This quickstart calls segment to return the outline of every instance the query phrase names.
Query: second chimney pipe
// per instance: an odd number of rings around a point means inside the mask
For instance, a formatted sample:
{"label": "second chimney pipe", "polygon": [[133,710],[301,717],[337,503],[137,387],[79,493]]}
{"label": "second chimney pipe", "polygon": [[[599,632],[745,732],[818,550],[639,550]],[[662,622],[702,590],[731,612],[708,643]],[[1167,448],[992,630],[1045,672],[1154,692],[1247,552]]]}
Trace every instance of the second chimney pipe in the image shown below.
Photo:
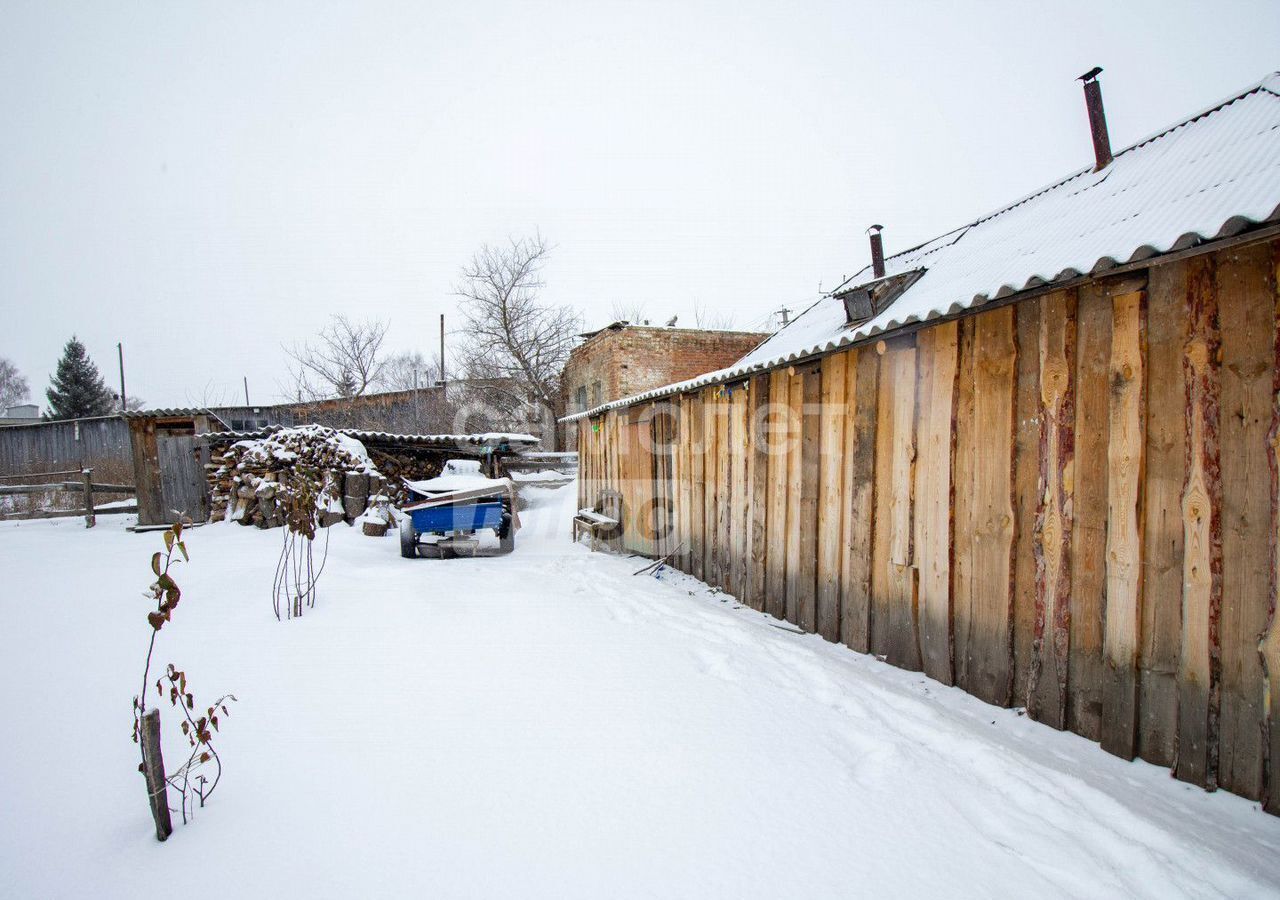
{"label": "second chimney pipe", "polygon": [[868,230],[870,237],[870,244],[872,260],[873,276],[878,279],[885,275],[885,269],[882,236],[881,235],[882,226],[877,224],[871,226]]}
{"label": "second chimney pipe", "polygon": [[1113,159],[1110,144],[1100,84],[1096,77],[1103,71],[1101,67],[1096,67],[1078,78],[1083,84],[1096,162],[1095,172],[1104,169]]}

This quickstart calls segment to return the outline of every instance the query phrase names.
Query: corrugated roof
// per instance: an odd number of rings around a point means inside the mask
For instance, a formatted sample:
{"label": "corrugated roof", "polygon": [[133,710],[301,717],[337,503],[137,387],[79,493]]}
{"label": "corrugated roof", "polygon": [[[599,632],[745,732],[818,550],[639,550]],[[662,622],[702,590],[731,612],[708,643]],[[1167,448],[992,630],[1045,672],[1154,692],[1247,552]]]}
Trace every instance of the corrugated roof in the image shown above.
{"label": "corrugated roof", "polygon": [[[339,428],[333,430],[362,442],[382,446],[427,446],[444,448],[465,446],[521,449],[536,445],[540,442],[537,437],[529,434],[496,432],[461,435],[447,434],[419,435],[396,434],[378,431]],[[252,440],[262,438],[277,431],[282,430],[282,426],[275,425],[250,431],[232,431],[210,432],[200,436],[212,443],[227,443],[242,440]]]}
{"label": "corrugated roof", "polygon": [[840,293],[872,278],[868,266],[832,292],[820,297],[788,325],[730,367],[566,417],[567,421],[640,401],[726,381],[842,347],[907,325],[957,313],[988,301],[1240,233],[1252,226],[1280,219],[1280,73],[1273,73],[1258,83],[1195,115],[1116,153],[1113,162],[1099,173],[1087,168],[958,229],[886,260],[887,276],[923,267],[925,273],[882,313],[856,328],[848,326]]}

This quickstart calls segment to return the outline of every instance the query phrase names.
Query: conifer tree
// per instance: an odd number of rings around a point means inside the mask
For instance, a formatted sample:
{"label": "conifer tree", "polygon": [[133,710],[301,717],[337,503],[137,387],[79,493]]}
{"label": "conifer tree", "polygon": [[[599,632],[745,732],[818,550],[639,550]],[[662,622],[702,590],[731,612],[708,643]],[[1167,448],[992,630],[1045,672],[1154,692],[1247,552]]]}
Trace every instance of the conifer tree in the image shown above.
{"label": "conifer tree", "polygon": [[68,419],[106,415],[114,411],[116,403],[114,395],[108,390],[97,368],[89,357],[83,344],[74,335],[66,344],[50,387],[46,392],[49,407],[47,419]]}

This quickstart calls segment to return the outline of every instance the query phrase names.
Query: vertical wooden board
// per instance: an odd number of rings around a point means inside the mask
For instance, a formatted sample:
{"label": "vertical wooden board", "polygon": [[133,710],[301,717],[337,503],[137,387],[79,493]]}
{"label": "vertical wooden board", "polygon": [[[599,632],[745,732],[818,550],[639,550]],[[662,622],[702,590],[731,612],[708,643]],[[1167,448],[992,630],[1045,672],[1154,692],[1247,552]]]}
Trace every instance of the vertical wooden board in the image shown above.
{"label": "vertical wooden board", "polygon": [[1223,584],[1220,624],[1222,680],[1217,784],[1254,800],[1262,795],[1265,678],[1259,644],[1267,628],[1270,610],[1270,540],[1272,511],[1266,486],[1270,478],[1268,442],[1272,421],[1275,324],[1274,276],[1269,245],[1259,244],[1218,253],[1217,279],[1222,356],[1221,383],[1221,441]]}
{"label": "vertical wooden board", "polygon": [[1277,326],[1273,359],[1273,394],[1275,401],[1269,438],[1270,492],[1271,513],[1270,614],[1260,647],[1265,674],[1266,722],[1264,751],[1266,762],[1264,769],[1264,809],[1273,814],[1280,814],[1280,601],[1280,490],[1280,241],[1273,240],[1270,244],[1272,253],[1273,291],[1272,305],[1276,312]]}
{"label": "vertical wooden board", "polygon": [[751,468],[750,517],[750,566],[748,602],[752,609],[765,610],[767,553],[767,522],[770,463],[766,417],[770,400],[770,375],[760,374],[753,378],[751,386],[750,438],[752,458]]}
{"label": "vertical wooden board", "polygon": [[961,687],[989,703],[1006,706],[1011,696],[1011,644],[1013,519],[1014,385],[1016,374],[1016,349],[1013,307],[1005,307],[977,315],[974,320],[974,402],[975,454],[973,459],[971,576],[972,582],[966,664],[962,671],[957,661],[957,680]]}
{"label": "vertical wooden board", "polygon": [[1137,659],[1142,599],[1143,468],[1145,445],[1144,422],[1144,348],[1145,290],[1114,295],[1110,368],[1108,463],[1108,511],[1106,557],[1106,609],[1104,621],[1104,657],[1106,661],[1101,745],[1104,749],[1127,760],[1135,757],[1137,722]]}
{"label": "vertical wooden board", "polygon": [[818,540],[817,532],[820,479],[821,411],[822,372],[818,366],[809,366],[801,374],[801,425],[800,466],[799,549],[796,578],[798,625],[805,631],[812,632],[816,631],[816,611]]}
{"label": "vertical wooden board", "polygon": [[1157,765],[1173,766],[1177,733],[1178,671],[1181,629],[1183,527],[1181,497],[1185,476],[1185,431],[1186,393],[1182,369],[1187,333],[1185,263],[1152,267],[1148,275],[1146,387],[1146,450],[1143,501],[1144,510],[1142,596],[1140,626],[1137,754]]}
{"label": "vertical wooden board", "polygon": [[1039,405],[1037,535],[1034,547],[1036,615],[1033,634],[1033,657],[1029,676],[1027,706],[1031,717],[1059,729],[1066,728],[1070,637],[1072,514],[1075,476],[1074,465],[1076,298],[1074,290],[1047,295],[1041,302],[1036,347],[1038,401]]}
{"label": "vertical wooden board", "polygon": [[957,376],[958,324],[953,321],[922,330],[917,336],[918,391],[914,515],[914,554],[918,572],[921,663],[926,674],[945,684],[954,684],[952,649],[951,511],[952,507],[951,463],[954,407]]}
{"label": "vertical wooden board", "polygon": [[788,378],[784,370],[775,370],[769,374],[769,443],[766,533],[767,537],[765,611],[780,619],[785,618],[786,576],[786,561],[787,481],[789,472],[788,453],[790,423]]}
{"label": "vertical wooden board", "polygon": [[952,466],[953,509],[952,513],[953,667],[956,684],[967,685],[972,679],[969,670],[972,657],[971,646],[975,634],[973,560],[975,543],[974,526],[974,483],[975,461],[978,451],[978,437],[975,418],[975,317],[967,317],[958,322],[958,365],[954,421],[954,446]]}
{"label": "vertical wooden board", "polygon": [[678,396],[672,400],[673,412],[675,416],[673,459],[673,513],[674,525],[672,565],[682,571],[689,572],[688,563],[690,533],[688,516],[689,498],[689,462],[686,406],[684,396]]}
{"label": "vertical wooden board", "polygon": [[717,585],[718,490],[719,486],[718,455],[718,436],[716,418],[717,401],[715,395],[715,388],[706,388],[702,393],[704,455],[705,461],[704,502],[704,527],[703,580],[710,585]]}
{"label": "vertical wooden board", "polygon": [[1100,740],[1102,707],[1102,627],[1105,599],[1105,557],[1107,518],[1107,455],[1109,420],[1109,379],[1112,313],[1110,297],[1102,286],[1096,282],[1084,285],[1078,291],[1077,330],[1075,449],[1075,488],[1072,529],[1068,723],[1071,730],[1093,740]]}
{"label": "vertical wooden board", "polygon": [[749,507],[748,486],[748,469],[750,454],[749,442],[747,438],[748,412],[750,397],[749,382],[743,382],[733,386],[731,405],[731,481],[732,488],[730,510],[730,579],[735,597],[742,603],[747,603],[747,531]]}
{"label": "vertical wooden board", "polygon": [[823,360],[821,376],[821,418],[819,454],[819,481],[817,571],[816,629],[828,641],[838,641],[840,632],[840,607],[841,565],[843,561],[842,525],[845,493],[843,482],[844,436],[846,413],[845,397],[847,356],[843,353],[835,353]]}
{"label": "vertical wooden board", "polygon": [[732,593],[735,587],[731,582],[732,567],[731,562],[731,511],[734,500],[731,465],[733,440],[731,414],[731,400],[727,388],[722,386],[719,390],[716,403],[717,455],[717,497],[716,584],[728,593]]}
{"label": "vertical wooden board", "polygon": [[1013,668],[1011,693],[1013,705],[1028,706],[1028,691],[1033,663],[1037,609],[1035,555],[1038,499],[1040,418],[1039,385],[1039,326],[1044,299],[1031,297],[1014,306],[1015,317],[1017,366],[1015,380],[1014,495],[1014,532],[1013,637],[1012,650]]}
{"label": "vertical wooden board", "polygon": [[1220,345],[1214,257],[1205,255],[1168,267],[1158,267],[1152,274],[1153,287],[1185,270],[1184,311],[1188,332],[1181,359],[1186,408],[1184,420],[1185,476],[1180,502],[1182,523],[1181,624],[1178,672],[1178,728],[1175,776],[1191,783],[1212,787],[1211,749],[1216,754],[1219,681],[1218,625],[1222,586],[1222,487],[1219,459]]}
{"label": "vertical wooden board", "polygon": [[916,573],[912,556],[912,488],[915,445],[916,352],[914,336],[889,341],[881,365],[877,434],[876,505],[873,551],[872,598],[872,650],[900,668],[920,669]]}
{"label": "vertical wooden board", "polygon": [[705,455],[703,402],[701,393],[693,393],[685,397],[690,463],[689,517],[690,535],[689,562],[689,573],[699,580],[704,580],[705,533],[704,529],[705,509],[704,487],[705,483]]}
{"label": "vertical wooden board", "polygon": [[802,492],[804,374],[795,370],[789,370],[787,384],[789,417],[792,424],[787,458],[786,533],[785,551],[787,560],[786,583],[786,620],[798,626],[800,619],[799,604],[802,566],[800,561],[802,516],[801,509]]}
{"label": "vertical wooden board", "polygon": [[874,405],[877,387],[878,361],[874,350],[863,349],[847,351],[846,371],[843,475],[844,491],[842,526],[841,603],[840,641],[853,649],[865,652],[869,649],[870,569],[871,524],[873,519],[875,426]]}

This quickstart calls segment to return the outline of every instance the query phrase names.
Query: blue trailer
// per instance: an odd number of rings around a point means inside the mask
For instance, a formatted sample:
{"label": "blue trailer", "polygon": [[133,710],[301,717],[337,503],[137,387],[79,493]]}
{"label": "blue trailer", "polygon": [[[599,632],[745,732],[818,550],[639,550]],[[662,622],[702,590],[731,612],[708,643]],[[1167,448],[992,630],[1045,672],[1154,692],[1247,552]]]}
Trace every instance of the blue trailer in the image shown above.
{"label": "blue trailer", "polygon": [[447,558],[458,556],[474,556],[479,546],[477,532],[492,530],[498,539],[500,553],[509,553],[514,549],[518,518],[513,487],[509,479],[445,476],[421,482],[406,482],[412,493],[423,498],[404,506],[400,525],[401,555],[407,558],[426,557]]}

